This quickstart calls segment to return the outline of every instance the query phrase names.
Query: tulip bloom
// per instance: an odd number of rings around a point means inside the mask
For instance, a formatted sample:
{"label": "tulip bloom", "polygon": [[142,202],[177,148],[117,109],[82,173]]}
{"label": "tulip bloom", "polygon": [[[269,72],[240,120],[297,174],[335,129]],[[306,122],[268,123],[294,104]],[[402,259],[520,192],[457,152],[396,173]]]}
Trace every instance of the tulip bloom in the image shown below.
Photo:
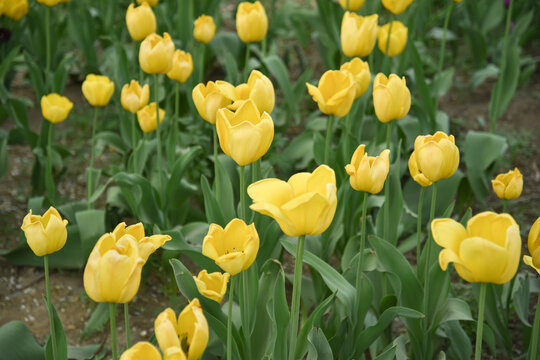
{"label": "tulip bloom", "polygon": [[101,107],[106,106],[109,102],[114,92],[114,83],[107,76],[91,74],[88,74],[85,80],[82,85],[82,91],[84,96],[91,106],[97,107]]}
{"label": "tulip bloom", "polygon": [[407,41],[408,33],[408,29],[402,22],[398,21],[393,21],[391,25],[389,23],[379,28],[378,35],[378,48],[382,53],[386,54],[387,45],[388,41],[388,34],[390,30],[390,44],[388,47],[388,56],[393,57],[398,55],[402,53],[406,45]]}
{"label": "tulip bloom", "polygon": [[269,114],[265,112],[261,115],[253,100],[247,100],[234,112],[227,109],[220,109],[217,113],[217,118],[216,127],[220,145],[224,153],[231,157],[238,165],[243,166],[255,162],[267,152],[272,142],[274,134],[274,124]]}
{"label": "tulip bloom", "polygon": [[138,81],[132,80],[129,85],[127,84],[124,85],[121,92],[121,103],[124,109],[134,114],[135,114],[141,109],[148,104],[150,93],[150,88],[148,83],[141,87]]}
{"label": "tulip bloom", "polygon": [[28,13],[28,6],[29,8],[28,0],[4,0],[3,5],[3,14],[12,19],[18,21]]}
{"label": "tulip bloom", "polygon": [[268,28],[268,19],[264,8],[260,1],[253,2],[255,3],[245,2],[241,2],[238,6],[236,17],[236,27],[238,35],[243,43],[261,42],[267,34]]}
{"label": "tulip bloom", "polygon": [[64,247],[67,237],[67,230],[66,228],[68,221],[62,218],[58,211],[54,207],[50,207],[44,214],[43,216],[37,215],[32,215],[32,209],[24,218],[21,228],[24,232],[29,246],[36,256],[44,256],[56,252]]}
{"label": "tulip bloom", "polygon": [[37,0],[37,2],[48,6],[51,7],[52,7],[58,4],[59,3],[63,2],[67,2],[68,1],[58,0]]}
{"label": "tulip bloom", "polygon": [[128,349],[121,355],[120,360],[162,360],[161,354],[155,346],[148,342],[139,342]]}
{"label": "tulip bloom", "polygon": [[73,107],[73,104],[68,98],[55,93],[50,94],[42,97],[41,100],[41,108],[43,117],[47,120],[52,123],[58,123],[63,121],[66,119]]}
{"label": "tulip bloom", "polygon": [[318,105],[321,112],[328,115],[334,115],[340,117],[347,115],[351,108],[356,95],[357,86],[350,72],[338,70],[329,70],[324,73],[321,78],[317,87],[307,83],[306,84],[309,93]]}
{"label": "tulip bloom", "polygon": [[219,88],[223,95],[234,102],[234,103],[227,108],[233,110],[237,110],[240,105],[246,100],[250,99],[254,101],[260,113],[266,112],[269,114],[273,111],[275,103],[275,93],[273,85],[270,79],[258,70],[253,70],[248,78],[248,82],[235,86],[225,81],[216,81],[215,85]]}
{"label": "tulip bloom", "polygon": [[229,281],[230,277],[230,273],[221,273],[219,272],[209,273],[204,269],[195,277],[194,275],[194,280],[199,291],[202,295],[215,301],[221,303],[222,299],[225,294],[227,290],[227,285]]}
{"label": "tulip bloom", "polygon": [[519,263],[521,248],[521,239],[518,225],[510,214],[498,214],[491,212],[483,212],[472,217],[468,222],[466,228],[459,223],[451,219],[435,219],[431,224],[434,241],[443,248],[439,254],[439,264],[444,272],[447,268],[449,263],[453,262],[457,273],[465,280],[469,282],[475,282],[503,284],[511,280],[516,273]]}
{"label": "tulip bloom", "polygon": [[133,40],[138,41],[144,40],[148,35],[155,33],[157,28],[155,15],[149,4],[145,0],[141,5],[137,7],[131,2],[126,13],[126,23],[129,33]]}
{"label": "tulip bloom", "polygon": [[[364,4],[364,0],[339,0],[339,3],[340,5],[344,10],[355,11],[359,10],[363,5]],[[348,9],[347,6],[347,2],[348,4]]]}
{"label": "tulip bloom", "polygon": [[247,225],[243,220],[237,218],[229,222],[225,228],[215,224],[211,224],[208,233],[203,240],[202,253],[206,256],[214,260],[218,266],[228,273],[233,276],[249,268],[256,258],[259,247],[259,236],[254,224]]}
{"label": "tulip bloom", "polygon": [[204,352],[207,346],[209,338],[209,328],[201,306],[199,301],[196,297],[182,310],[177,321],[175,312],[170,308],[168,308],[158,315],[154,323],[155,336],[162,351],[165,359],[175,359],[196,360],[200,358]]}
{"label": "tulip bloom", "polygon": [[[140,127],[143,132],[148,133],[157,130],[156,111],[156,103],[154,102],[147,105],[137,112],[137,119]],[[159,108],[159,121],[161,125],[161,121],[162,122],[166,112],[161,108]]]}
{"label": "tulip bloom", "polygon": [[540,216],[535,222],[531,228],[528,235],[528,248],[529,252],[532,256],[523,255],[523,259],[524,263],[532,267],[540,274]]}
{"label": "tulip bloom", "polygon": [[378,26],[378,15],[376,14],[364,17],[348,11],[346,11],[343,17],[341,25],[341,45],[344,54],[349,57],[364,57],[369,55],[373,49],[377,40]]}
{"label": "tulip bloom", "polygon": [[455,144],[455,140],[453,135],[448,136],[443,132],[439,131],[433,135],[419,136],[415,139],[414,150],[410,157],[408,164],[410,173],[415,181],[424,187],[429,186],[434,182],[450,177],[455,173],[458,167],[460,157],[459,150]]}
{"label": "tulip bloom", "polygon": [[411,104],[411,95],[409,90],[407,87],[405,77],[399,78],[396,74],[391,74],[387,79],[386,75],[380,73],[374,78],[373,91],[373,102],[376,115],[379,121],[385,123],[405,117],[409,112]]}
{"label": "tulip bloom", "polygon": [[371,75],[368,63],[363,61],[359,58],[355,57],[349,62],[347,62],[341,65],[340,70],[348,72],[352,75],[356,88],[355,86],[356,91],[355,98],[358,98],[363,95],[368,88],[370,84],[371,80]]}
{"label": "tulip bloom", "polygon": [[345,169],[350,178],[350,184],[355,190],[368,192],[372,194],[377,194],[382,190],[389,171],[389,158],[390,150],[386,149],[381,152],[379,156],[375,157],[368,156],[365,152],[365,145],[362,144],[357,148],[352,157],[350,164],[346,165]]}
{"label": "tulip bloom", "polygon": [[396,15],[401,13],[406,10],[413,1],[414,0],[382,0],[383,6],[388,10],[394,14]]}
{"label": "tulip bloom", "polygon": [[521,195],[523,188],[523,177],[521,173],[518,168],[514,169],[502,174],[498,174],[495,179],[491,181],[493,189],[497,196],[502,199],[513,199],[517,198]]}
{"label": "tulip bloom", "polygon": [[189,78],[193,71],[193,63],[191,54],[182,50],[176,50],[173,55],[172,68],[167,74],[169,78],[178,82],[183,83]]}
{"label": "tulip bloom", "polygon": [[312,173],[304,172],[293,175],[287,182],[277,179],[264,179],[250,185],[247,190],[249,195],[254,201],[250,208],[264,215],[270,216],[276,220],[284,233],[290,236],[317,235],[325,231],[331,224],[337,207],[336,182],[334,171],[326,165],[321,165]]}
{"label": "tulip bloom", "polygon": [[175,49],[174,44],[168,33],[164,33],[162,37],[154,33],[146,37],[141,44],[139,54],[139,62],[143,71],[149,74],[166,74],[171,70],[173,63],[173,56]]}
{"label": "tulip bloom", "polygon": [[141,5],[145,3],[145,2],[149,4],[152,7],[156,6],[158,4],[159,0],[137,0],[137,4]]}
{"label": "tulip bloom", "polygon": [[214,22],[213,17],[203,14],[197,18],[194,22],[194,27],[193,34],[195,39],[200,42],[207,44],[214,38],[216,30],[216,26]]}
{"label": "tulip bloom", "polygon": [[212,124],[216,124],[216,114],[219,109],[224,108],[231,104],[231,100],[223,94],[213,81],[209,81],[206,86],[202,83],[198,84],[192,91],[192,98],[199,114],[204,120]]}
{"label": "tulip bloom", "polygon": [[113,231],[112,235],[115,239],[119,239],[125,235],[129,235],[133,237],[137,242],[140,257],[146,262],[150,255],[156,251],[159,248],[166,242],[171,240],[171,237],[168,235],[159,235],[145,236],[145,232],[143,224],[139,222],[133,225],[125,227],[127,225],[123,222],[116,226],[116,227]]}

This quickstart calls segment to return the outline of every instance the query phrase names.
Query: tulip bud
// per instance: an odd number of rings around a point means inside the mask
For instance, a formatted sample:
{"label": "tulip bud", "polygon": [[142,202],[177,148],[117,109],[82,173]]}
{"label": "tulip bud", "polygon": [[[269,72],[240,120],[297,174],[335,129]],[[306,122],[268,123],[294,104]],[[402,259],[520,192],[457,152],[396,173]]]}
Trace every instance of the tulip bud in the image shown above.
{"label": "tulip bud", "polygon": [[364,17],[348,11],[346,11],[343,17],[341,25],[341,45],[344,54],[349,57],[364,57],[369,55],[373,49],[377,40],[378,24],[378,15],[376,14]]}
{"label": "tulip bud", "polygon": [[414,150],[410,157],[408,164],[410,173],[414,180],[422,186],[429,186],[434,182],[451,177],[456,171],[458,167],[460,157],[459,150],[455,144],[455,140],[453,135],[449,136],[442,132],[438,131],[434,135],[418,136],[415,141]]}
{"label": "tulip bud", "polygon": [[459,3],[463,1],[464,0],[453,0],[454,2]]}
{"label": "tulip bud", "polygon": [[511,280],[515,275],[519,264],[521,248],[521,239],[518,225],[510,214],[498,214],[491,212],[483,212],[472,217],[467,223],[466,228],[458,222],[450,218],[436,219],[430,224],[434,241],[443,248],[439,254],[439,263],[442,270],[446,271],[449,263],[453,262],[456,270],[460,277],[469,282],[477,282],[503,284]]}
{"label": "tulip bud", "polygon": [[241,2],[238,6],[236,17],[236,27],[238,35],[242,41],[246,43],[259,42],[263,40],[267,33],[268,27],[268,19],[264,8],[260,1],[253,2],[255,3],[245,2]]}
{"label": "tulip bud", "polygon": [[[339,3],[344,10],[355,11],[359,10],[363,5],[364,4],[364,0],[339,0]],[[347,9],[347,5],[348,3],[348,7]]]}
{"label": "tulip bud", "polygon": [[306,84],[309,93],[318,105],[321,112],[328,115],[334,115],[338,117],[342,117],[348,114],[351,108],[356,95],[357,86],[350,72],[338,70],[329,70],[324,73],[321,78],[317,87],[307,83]]}
{"label": "tulip bud", "polygon": [[214,38],[216,30],[216,26],[212,17],[204,14],[197,18],[194,22],[194,27],[193,34],[195,39],[200,42],[207,44]]}
{"label": "tulip bud", "polygon": [[28,0],[5,0],[3,8],[3,14],[12,19],[18,21],[28,13],[28,6],[29,8]]}
{"label": "tulip bud", "polygon": [[126,23],[129,33],[133,40],[138,41],[144,40],[148,36],[156,32],[156,19],[153,11],[149,4],[145,1],[140,6],[136,7],[131,2],[126,13]]}
{"label": "tulip bud", "polygon": [[232,101],[223,94],[213,81],[209,81],[206,86],[202,83],[198,84],[192,91],[192,98],[199,114],[204,120],[212,124],[216,124],[216,115],[218,110],[227,107]]}
{"label": "tulip bud", "polygon": [[146,37],[141,44],[139,54],[139,63],[144,72],[150,74],[154,74],[158,73],[165,74],[171,70],[173,62],[173,56],[175,49],[173,42],[168,33],[164,33],[163,37],[156,34],[152,34]]}
{"label": "tulip bud", "polygon": [[202,295],[215,301],[221,303],[223,297],[227,290],[227,285],[229,281],[230,277],[230,273],[224,273],[216,272],[208,274],[207,270],[203,269],[196,277],[194,275],[194,280],[199,291]]}
{"label": "tulip bud", "polygon": [[[157,130],[156,111],[156,104],[157,103],[153,102],[147,105],[137,112],[137,119],[140,127],[143,132],[148,133]],[[162,122],[165,115],[165,110],[159,108],[159,121],[161,125],[161,121]]]}
{"label": "tulip bud", "polygon": [[382,0],[383,6],[388,10],[394,14],[396,15],[401,13],[407,9],[412,2],[414,0]]}
{"label": "tulip bud", "polygon": [[374,78],[373,91],[373,102],[376,115],[379,121],[385,123],[405,117],[409,112],[411,104],[411,95],[409,90],[407,87],[405,77],[399,78],[396,74],[392,74],[387,78],[384,74],[380,73]]}
{"label": "tulip bud", "polygon": [[359,58],[354,58],[349,62],[345,63],[341,65],[340,70],[348,72],[352,75],[355,85],[356,93],[355,98],[362,96],[369,87],[371,80],[371,75],[368,63],[363,61]]}
{"label": "tulip bud", "polygon": [[141,5],[145,3],[145,2],[149,4],[152,7],[156,6],[158,4],[159,0],[137,0],[137,4]]}
{"label": "tulip bud", "polygon": [[399,21],[393,21],[391,25],[387,24],[379,28],[378,35],[378,48],[382,53],[386,54],[387,45],[388,37],[388,33],[390,30],[390,44],[388,47],[388,56],[393,57],[402,53],[405,47],[407,42],[408,30],[406,26]]}
{"label": "tulip bud", "polygon": [[249,99],[253,100],[261,113],[266,112],[269,114],[273,111],[275,103],[275,94],[273,85],[270,79],[258,70],[253,70],[250,75],[247,83],[240,84],[236,87],[225,81],[216,81],[215,85],[216,85],[223,95],[234,102],[234,103],[226,108],[235,111],[244,101]]}
{"label": "tulip bud", "polygon": [[178,82],[183,83],[189,78],[193,71],[193,63],[191,54],[180,50],[176,50],[173,56],[172,69],[166,74],[169,78]]}
{"label": "tulip bud", "polygon": [[318,235],[325,231],[330,225],[334,217],[337,206],[336,185],[335,172],[326,165],[321,165],[312,173],[303,172],[293,175],[287,182],[277,179],[264,179],[250,185],[247,190],[249,195],[254,201],[250,208],[255,211],[273,218],[277,221],[282,231],[289,236]]}
{"label": "tulip bud", "polygon": [[64,247],[67,237],[67,230],[66,228],[68,221],[62,218],[58,211],[54,207],[50,207],[44,214],[43,216],[37,215],[32,215],[32,209],[24,218],[21,228],[24,232],[29,246],[36,256],[44,256],[56,252]]}
{"label": "tulip bud", "polygon": [[224,153],[231,157],[238,165],[243,166],[255,162],[267,152],[272,142],[274,134],[274,125],[272,119],[269,114],[265,112],[261,115],[255,103],[251,100],[247,100],[234,112],[227,109],[218,109],[216,127],[220,145]]}
{"label": "tulip bud", "polygon": [[532,267],[540,274],[540,216],[532,226],[529,232],[528,237],[528,248],[529,252],[532,256],[523,256],[524,263]]}
{"label": "tulip bud", "polygon": [[365,151],[365,145],[362,144],[357,148],[352,157],[350,164],[346,165],[345,169],[350,178],[350,184],[355,190],[360,191],[368,192],[372,194],[377,194],[382,190],[389,171],[389,158],[390,150],[386,149],[381,152],[379,156],[375,157],[369,157]]}
{"label": "tulip bud", "polygon": [[99,107],[106,106],[109,102],[114,92],[114,83],[107,76],[91,74],[88,74],[85,80],[82,85],[82,91],[84,96],[91,106]]}
{"label": "tulip bud", "polygon": [[518,168],[514,169],[502,174],[498,174],[495,179],[491,181],[493,189],[497,196],[502,199],[513,199],[517,198],[521,195],[523,188],[523,177],[521,173]]}
{"label": "tulip bud", "polygon": [[120,360],[162,360],[161,355],[158,350],[155,346],[148,342],[139,342],[133,346],[122,353]]}
{"label": "tulip bud", "polygon": [[121,92],[121,103],[124,109],[134,114],[135,114],[141,109],[148,104],[150,93],[150,88],[148,83],[141,87],[138,81],[132,80],[129,85],[127,84],[124,85]]}
{"label": "tulip bud", "polygon": [[68,98],[55,93],[50,94],[42,97],[41,100],[41,108],[43,117],[47,120],[52,123],[58,123],[63,121],[66,119],[73,107],[73,104]]}
{"label": "tulip bud", "polygon": [[61,2],[65,2],[66,1],[58,0],[37,0],[37,2],[48,6],[51,7],[55,6],[56,5]]}

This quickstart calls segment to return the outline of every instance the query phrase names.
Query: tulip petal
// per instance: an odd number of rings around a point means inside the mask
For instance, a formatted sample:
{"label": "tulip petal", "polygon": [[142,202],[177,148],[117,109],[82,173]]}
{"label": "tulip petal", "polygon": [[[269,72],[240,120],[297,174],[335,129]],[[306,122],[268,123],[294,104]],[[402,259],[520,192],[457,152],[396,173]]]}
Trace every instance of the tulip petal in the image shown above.
{"label": "tulip petal", "polygon": [[323,226],[319,223],[324,212],[328,210],[329,204],[327,199],[319,193],[305,193],[305,194],[298,196],[282,206],[282,210],[285,215],[295,226],[295,228],[303,234],[312,235],[318,235],[316,231],[323,227],[326,229],[329,224],[323,224]]}
{"label": "tulip petal", "polygon": [[120,360],[139,360],[143,359],[148,360],[162,360],[161,355],[154,345],[148,342],[139,342],[127,350],[121,355]]}
{"label": "tulip petal", "polygon": [[490,241],[480,237],[470,237],[462,241],[460,248],[460,258],[465,266],[473,274],[474,282],[484,282],[501,284],[501,276],[509,264],[509,256],[505,248],[501,247]]}
{"label": "tulip petal", "polygon": [[540,217],[538,217],[532,226],[529,232],[528,237],[528,248],[530,253],[533,254],[539,247],[540,249]]}
{"label": "tulip petal", "polygon": [[156,338],[162,352],[166,352],[167,349],[172,348],[181,347],[180,340],[178,336],[178,332],[176,316],[174,312],[171,308],[168,308],[158,315],[154,322],[154,329]]}
{"label": "tulip petal", "polygon": [[467,232],[465,228],[458,222],[452,219],[446,218],[441,219],[436,219],[432,221],[431,226],[432,233],[434,241],[440,246],[451,251],[456,254],[459,254],[460,245],[463,240],[467,237]]}
{"label": "tulip petal", "polygon": [[540,268],[537,267],[533,264],[533,260],[531,256],[528,256],[524,255],[523,257],[523,261],[526,265],[530,266],[538,272],[539,275],[540,273]]}
{"label": "tulip petal", "polygon": [[[511,280],[515,275],[519,266],[520,255],[521,251],[521,238],[518,225],[515,224],[508,227],[506,231],[501,229],[506,236],[505,246],[506,250],[506,254],[508,261],[507,265],[504,271],[501,275],[498,283],[501,284],[505,283]],[[493,231],[497,230],[494,227],[492,230]]]}
{"label": "tulip petal", "polygon": [[321,165],[315,169],[311,175],[307,180],[306,187],[306,192],[315,192],[327,195],[327,184],[336,184],[335,172],[331,168],[326,165]]}
{"label": "tulip petal", "polygon": [[279,207],[280,206],[288,201],[294,196],[293,189],[289,183],[275,178],[271,178],[258,181],[248,186],[247,191],[254,203],[268,203]]}
{"label": "tulip petal", "polygon": [[278,224],[284,233],[290,236],[297,236],[302,235],[290,220],[284,214],[279,207],[273,204],[269,203],[262,202],[260,203],[255,203],[250,206],[252,210],[260,213],[260,214],[272,217]]}

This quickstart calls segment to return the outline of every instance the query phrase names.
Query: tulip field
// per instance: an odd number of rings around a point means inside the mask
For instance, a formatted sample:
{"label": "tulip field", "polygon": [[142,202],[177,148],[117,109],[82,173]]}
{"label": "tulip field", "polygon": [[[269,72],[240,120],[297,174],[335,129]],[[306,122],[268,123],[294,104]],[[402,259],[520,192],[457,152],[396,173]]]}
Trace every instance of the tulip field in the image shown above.
{"label": "tulip field", "polygon": [[396,360],[540,359],[540,150],[537,146],[540,106],[540,2],[536,0],[93,0],[0,0],[0,360],[213,360]]}

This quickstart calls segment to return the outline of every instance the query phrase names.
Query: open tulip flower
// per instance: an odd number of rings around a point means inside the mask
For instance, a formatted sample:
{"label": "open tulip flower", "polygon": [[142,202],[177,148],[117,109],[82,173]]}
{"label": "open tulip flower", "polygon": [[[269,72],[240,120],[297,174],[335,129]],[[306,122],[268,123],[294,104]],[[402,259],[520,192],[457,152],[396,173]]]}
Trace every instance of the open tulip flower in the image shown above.
{"label": "open tulip flower", "polygon": [[268,30],[268,18],[264,7],[259,0],[253,3],[245,1],[239,4],[236,15],[236,27],[238,35],[243,43],[261,42],[265,37]]}
{"label": "open tulip flower", "polygon": [[405,117],[409,112],[411,104],[411,95],[404,77],[400,78],[396,75],[392,74],[388,77],[380,72],[374,79],[373,88],[373,102],[376,115],[379,121],[385,123]]}
{"label": "open tulip flower", "polygon": [[162,37],[154,33],[145,38],[141,44],[139,54],[139,62],[143,71],[149,74],[166,74],[171,70],[173,63],[173,57],[175,49],[174,44],[168,33],[164,33]]}
{"label": "open tulip flower", "polygon": [[151,34],[156,33],[156,19],[153,11],[149,4],[145,0],[141,5],[137,7],[131,2],[126,13],[126,23],[129,33],[133,40],[137,41],[141,41]]}
{"label": "open tulip flower", "polygon": [[491,181],[493,189],[496,194],[499,198],[508,200],[517,198],[521,195],[523,188],[523,177],[521,173],[518,168],[514,169],[502,174],[498,174],[495,179]]}
{"label": "open tulip flower", "polygon": [[349,57],[366,57],[371,53],[376,44],[378,29],[378,15],[376,14],[368,16],[361,16],[352,12],[346,11],[343,17],[341,25],[341,32],[340,36],[342,49],[344,54]]}
{"label": "open tulip flower", "polygon": [[73,104],[68,98],[55,93],[54,93],[41,97],[41,108],[43,117],[47,120],[52,123],[58,123],[63,121],[66,119],[73,107]]}
{"label": "open tulip flower", "polygon": [[[339,3],[340,5],[344,10],[355,11],[359,10],[364,4],[365,0],[339,0]],[[347,7],[348,4],[348,9]]]}
{"label": "open tulip flower", "polygon": [[193,71],[193,63],[191,54],[186,52],[182,50],[175,50],[173,57],[173,61],[171,70],[166,75],[171,79],[176,81],[182,83],[186,82],[188,78],[189,78]]}
{"label": "open tulip flower", "polygon": [[222,299],[225,294],[227,290],[227,285],[229,281],[230,277],[230,273],[225,273],[215,272],[209,274],[206,269],[202,269],[197,276],[194,276],[195,283],[199,291],[202,295],[215,301],[221,303]]}
{"label": "open tulip flower", "polygon": [[439,263],[442,270],[446,270],[449,263],[453,262],[457,273],[465,280],[469,282],[475,282],[503,284],[509,281],[514,277],[519,264],[521,248],[521,239],[518,225],[510,214],[498,214],[491,212],[483,212],[472,217],[468,222],[466,228],[459,223],[452,219],[435,219],[431,224],[434,241],[443,248],[439,254]]}
{"label": "open tulip flower", "polygon": [[109,102],[114,92],[114,83],[107,76],[91,74],[88,74],[85,80],[82,85],[82,91],[84,96],[91,106],[97,107],[101,107],[106,106]]}
{"label": "open tulip flower", "polygon": [[528,235],[528,249],[531,256],[524,255],[523,260],[525,264],[530,266],[536,270],[540,275],[540,216],[535,222],[531,228]]}
{"label": "open tulip flower", "polygon": [[147,3],[152,7],[156,6],[158,4],[159,0],[137,0],[137,4],[141,5],[145,3]]}
{"label": "open tulip flower", "polygon": [[[162,357],[159,351],[154,345],[149,342],[139,342],[133,346],[122,353],[120,360],[162,360]],[[184,360],[185,358],[179,358]]]}
{"label": "open tulip flower", "polygon": [[[402,22],[398,21],[393,21],[391,25],[387,24],[379,28],[378,37],[378,46],[380,51],[385,54],[388,46],[388,57],[393,57],[398,55],[402,53],[406,45],[407,41],[408,33],[408,29]],[[388,39],[390,40],[390,44],[388,45]]]}
{"label": "open tulip flower", "polygon": [[208,233],[203,240],[202,253],[206,256],[214,260],[219,267],[233,276],[249,268],[256,258],[259,247],[259,236],[254,224],[247,225],[243,220],[235,218],[224,228],[216,224],[211,224]]}
{"label": "open tulip flower", "polygon": [[293,175],[287,182],[277,179],[264,179],[250,185],[247,190],[249,195],[254,201],[250,208],[264,215],[270,216],[276,220],[284,233],[290,236],[317,235],[325,231],[331,224],[337,207],[336,184],[335,173],[331,168],[325,165],[321,165],[312,173],[304,172]]}
{"label": "open tulip flower", "polygon": [[149,256],[153,253],[165,243],[171,240],[171,237],[168,235],[159,235],[145,236],[145,232],[143,224],[139,222],[133,225],[127,226],[126,227],[126,223],[122,222],[116,226],[112,233],[112,235],[115,239],[119,239],[125,235],[129,235],[133,237],[137,242],[139,250],[139,254],[144,260],[146,262]]}
{"label": "open tulip flower", "polygon": [[225,81],[216,81],[216,85],[224,95],[234,103],[227,107],[232,110],[237,110],[240,105],[246,100],[250,99],[254,101],[261,113],[266,112],[270,115],[274,109],[275,101],[275,93],[273,85],[270,79],[258,70],[253,70],[248,78],[248,82],[235,86]]}
{"label": "open tulip flower", "polygon": [[365,152],[365,145],[363,144],[358,147],[354,153],[350,163],[345,168],[347,173],[350,177],[350,184],[355,190],[368,192],[372,194],[377,194],[382,190],[389,171],[389,158],[390,150],[386,149],[381,152],[379,156],[375,157],[369,156]]}
{"label": "open tulip flower", "polygon": [[17,21],[23,18],[28,12],[29,5],[27,0],[3,0],[3,9],[2,13],[13,20]]}
{"label": "open tulip flower", "polygon": [[195,39],[200,42],[207,44],[214,38],[216,30],[216,26],[212,17],[204,14],[197,18],[194,22],[194,27],[193,34]]}
{"label": "open tulip flower", "polygon": [[209,81],[206,85],[202,83],[198,84],[192,91],[192,98],[199,114],[203,119],[211,124],[215,124],[217,111],[230,105],[232,101],[224,95],[222,91],[217,87],[215,82]]}
{"label": "open tulip flower", "polygon": [[371,80],[371,75],[368,62],[364,61],[357,57],[352,59],[352,60],[341,65],[340,70],[348,72],[352,75],[356,86],[356,91],[355,98],[362,96],[369,87]]}
{"label": "open tulip flower", "polygon": [[338,117],[342,117],[348,114],[351,108],[356,95],[357,86],[352,74],[348,71],[334,70],[329,70],[324,73],[321,78],[317,87],[307,83],[306,84],[309,93],[318,105],[321,112],[328,115],[334,115]]}
{"label": "open tulip flower", "polygon": [[24,218],[21,228],[24,232],[29,246],[36,256],[44,256],[55,252],[63,248],[66,242],[67,236],[67,232],[66,228],[68,221],[62,218],[58,211],[54,207],[50,207],[42,216],[32,214],[32,209]]}
{"label": "open tulip flower", "polygon": [[55,6],[60,3],[65,2],[67,1],[61,0],[37,0],[37,2],[48,6],[50,7]]}
{"label": "open tulip flower", "polygon": [[129,84],[125,84],[122,89],[121,94],[121,103],[124,109],[134,114],[135,114],[141,109],[148,104],[150,93],[150,88],[148,83],[141,87],[138,81],[132,80]]}
{"label": "open tulip flower", "polygon": [[401,13],[405,11],[410,5],[413,1],[414,0],[382,0],[383,6],[388,10],[391,12],[396,15]]}
{"label": "open tulip flower", "polygon": [[[156,130],[157,128],[156,115],[157,117],[156,110],[156,103],[154,102],[147,105],[137,112],[137,119],[140,127],[143,132],[148,133]],[[160,125],[163,120],[165,116],[165,110],[159,108],[159,119]]]}

